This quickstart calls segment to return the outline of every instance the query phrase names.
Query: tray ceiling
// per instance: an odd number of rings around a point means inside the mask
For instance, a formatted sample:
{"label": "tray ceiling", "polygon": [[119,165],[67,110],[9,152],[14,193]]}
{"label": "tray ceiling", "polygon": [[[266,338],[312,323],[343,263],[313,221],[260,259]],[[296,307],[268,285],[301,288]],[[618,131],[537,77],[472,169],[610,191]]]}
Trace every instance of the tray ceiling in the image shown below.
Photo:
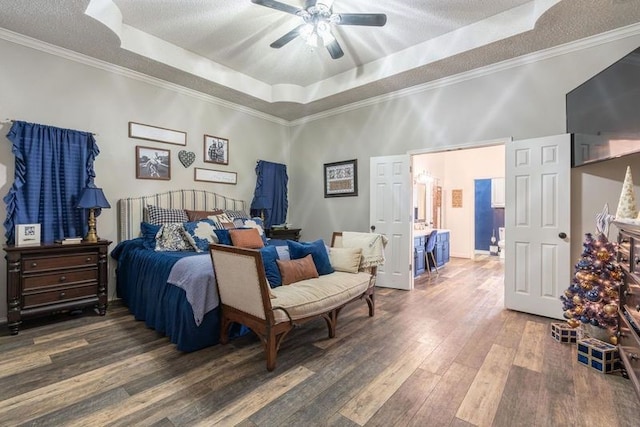
{"label": "tray ceiling", "polygon": [[[521,56],[640,22],[640,0],[487,0],[471,2],[467,0],[389,0],[381,3],[364,0],[334,0],[333,9],[336,13],[385,13],[388,23],[383,27],[335,26],[334,33],[346,55],[334,61],[324,48],[312,49],[299,37],[278,50],[270,48],[269,44],[301,23],[301,18],[254,4],[249,0],[3,0],[0,23],[0,37],[11,40],[24,36],[160,79],[289,121]],[[280,0],[294,7],[303,7],[304,0]]]}

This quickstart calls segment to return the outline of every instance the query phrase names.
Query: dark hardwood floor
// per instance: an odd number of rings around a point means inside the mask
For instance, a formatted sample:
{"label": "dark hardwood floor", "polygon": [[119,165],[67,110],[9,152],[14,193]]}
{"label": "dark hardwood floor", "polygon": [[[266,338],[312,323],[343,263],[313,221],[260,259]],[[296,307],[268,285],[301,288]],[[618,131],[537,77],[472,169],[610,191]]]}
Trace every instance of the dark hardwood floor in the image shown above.
{"label": "dark hardwood floor", "polygon": [[422,275],[412,292],[377,288],[377,315],[369,319],[365,302],[349,305],[341,314],[335,339],[328,339],[324,320],[314,321],[290,333],[278,354],[278,366],[274,372],[266,372],[264,354],[256,339],[248,337],[192,353],[179,353],[167,339],[134,320],[125,308],[112,303],[105,318],[88,313],[81,316],[62,315],[57,318],[26,323],[18,336],[9,336],[5,326],[0,338],[0,425],[82,426],[129,425],[180,426],[316,426],[640,426],[640,404],[630,382],[619,374],[604,375],[577,363],[575,345],[556,343],[549,334],[552,320],[503,309],[503,264],[495,257],[487,257],[473,261],[454,259],[436,276]]}

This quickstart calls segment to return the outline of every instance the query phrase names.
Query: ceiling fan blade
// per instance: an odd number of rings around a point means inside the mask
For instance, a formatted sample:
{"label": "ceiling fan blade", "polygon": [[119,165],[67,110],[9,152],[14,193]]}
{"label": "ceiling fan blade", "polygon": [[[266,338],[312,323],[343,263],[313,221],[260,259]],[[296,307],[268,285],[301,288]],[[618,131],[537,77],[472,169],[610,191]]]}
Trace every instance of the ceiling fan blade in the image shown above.
{"label": "ceiling fan blade", "polygon": [[288,13],[295,15],[302,11],[302,9],[291,6],[278,1],[272,0],[250,0],[255,4],[267,7]]}
{"label": "ceiling fan blade", "polygon": [[388,17],[384,14],[366,14],[344,13],[338,14],[341,19],[335,23],[338,25],[348,25],[371,26],[385,26]]}
{"label": "ceiling fan blade", "polygon": [[304,25],[304,24],[297,27],[284,35],[272,43],[271,42],[270,47],[275,48],[277,49],[282,47],[291,41],[299,35],[300,28],[301,29]]}
{"label": "ceiling fan blade", "polygon": [[317,1],[318,0],[305,0],[305,4],[304,9],[307,9],[316,5]]}
{"label": "ceiling fan blade", "polygon": [[344,53],[337,40],[334,39],[331,43],[329,43],[326,47],[330,54],[333,60],[334,59],[338,59],[344,55]]}

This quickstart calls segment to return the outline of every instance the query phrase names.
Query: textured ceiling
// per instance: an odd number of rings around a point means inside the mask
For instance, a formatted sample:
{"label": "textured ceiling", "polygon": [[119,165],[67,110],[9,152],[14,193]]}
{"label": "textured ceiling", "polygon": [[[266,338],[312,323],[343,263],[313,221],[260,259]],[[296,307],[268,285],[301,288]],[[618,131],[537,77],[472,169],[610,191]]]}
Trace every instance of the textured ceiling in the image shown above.
{"label": "textured ceiling", "polygon": [[[338,26],[333,30],[346,55],[333,61],[325,49],[311,49],[299,38],[280,49],[271,49],[269,44],[298,25],[302,18],[254,4],[249,0],[1,0],[0,28],[67,49],[287,120],[294,120],[373,97],[474,69],[640,22],[640,0],[421,0],[373,2],[366,0],[335,0],[333,8],[336,13],[385,13],[388,19],[385,27]],[[302,7],[304,0],[281,0],[295,7]],[[16,40],[16,35],[0,30],[0,37]]]}

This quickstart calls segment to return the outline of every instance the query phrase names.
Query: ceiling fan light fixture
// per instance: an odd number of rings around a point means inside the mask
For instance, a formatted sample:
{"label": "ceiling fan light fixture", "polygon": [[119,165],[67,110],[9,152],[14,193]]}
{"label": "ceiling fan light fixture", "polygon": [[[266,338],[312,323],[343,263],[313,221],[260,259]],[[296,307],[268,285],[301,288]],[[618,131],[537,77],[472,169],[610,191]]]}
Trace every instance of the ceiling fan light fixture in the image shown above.
{"label": "ceiling fan light fixture", "polygon": [[300,35],[305,41],[309,39],[309,38],[314,32],[314,25],[310,23],[306,23],[300,28],[299,33]]}
{"label": "ceiling fan light fixture", "polygon": [[306,44],[312,47],[317,48],[320,44],[320,38],[316,32],[311,33],[306,40]]}
{"label": "ceiling fan light fixture", "polygon": [[304,39],[307,45],[314,47],[326,46],[335,41],[335,38],[331,32],[331,25],[325,21],[320,21],[315,23],[311,23],[309,22],[302,26],[299,32],[300,36]]}
{"label": "ceiling fan light fixture", "polygon": [[272,43],[270,47],[279,49],[299,36],[310,46],[316,48],[324,45],[329,52],[332,59],[339,59],[345,54],[332,32],[332,26],[337,25],[376,26],[385,26],[387,18],[385,14],[365,13],[347,13],[339,14],[333,13],[333,0],[306,0],[304,8],[298,8],[276,0],[250,0],[255,4],[274,9],[294,15],[303,20],[301,24]]}

